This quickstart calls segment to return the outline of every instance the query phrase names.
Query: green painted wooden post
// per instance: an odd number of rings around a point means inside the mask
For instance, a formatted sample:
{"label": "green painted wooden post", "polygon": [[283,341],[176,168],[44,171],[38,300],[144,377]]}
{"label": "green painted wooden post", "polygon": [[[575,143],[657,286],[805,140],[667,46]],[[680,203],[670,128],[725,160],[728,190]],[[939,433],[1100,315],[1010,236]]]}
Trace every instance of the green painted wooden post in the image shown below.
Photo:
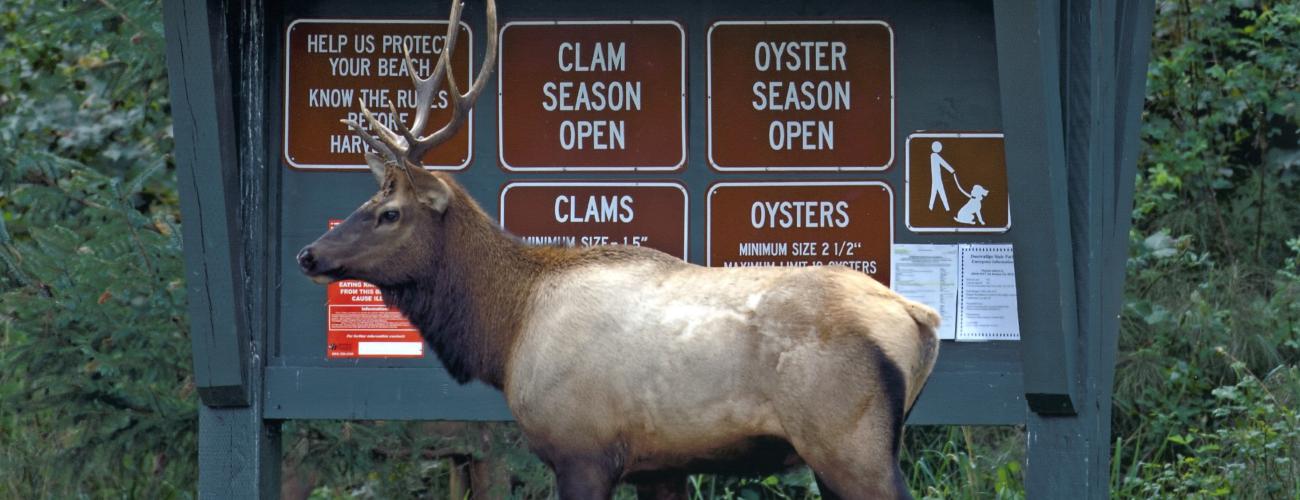
{"label": "green painted wooden post", "polygon": [[[1032,411],[1027,420],[1028,443],[1027,494],[1034,498],[1103,498],[1109,495],[1110,411],[1128,224],[1131,211],[1137,123],[1153,3],[1078,0],[1061,3],[1040,0],[1032,13],[1022,4],[998,2],[998,34],[1014,44],[1037,43],[1036,47],[1009,47],[999,54],[1004,99],[1003,104],[1010,177],[1022,173],[1013,163],[1024,160],[1020,131],[1029,124],[1016,116],[1038,117],[1059,109],[1062,115],[1047,121],[1042,131],[1048,144],[1064,144],[1067,198],[1054,200],[1052,215],[1064,212],[1069,222],[1056,227],[1068,230],[1074,267],[1061,274],[1073,274],[1075,305],[1065,304],[1062,309],[1077,311],[1076,339],[1061,346],[1072,366],[1065,369],[1066,389],[1072,392],[1073,411],[1055,412],[1055,405],[1034,404],[1036,399],[1026,394]],[[1044,62],[1035,79],[1048,105],[1037,113],[1019,109],[1025,94],[1015,87],[1017,77],[1024,78],[1018,52],[1037,49]],[[1031,378],[1061,373],[1038,365],[1053,359],[1034,359],[1043,342],[1032,341],[1027,330],[1024,345],[1026,391],[1043,382]],[[1020,289],[1022,325],[1044,314],[1025,302],[1038,300]],[[1043,266],[1021,267],[1023,257],[1037,257],[1030,252],[1017,252],[1017,268],[1042,272]],[[1026,189],[1019,189],[1014,203],[1024,210]],[[1037,29],[1025,29],[1030,15],[1037,16]],[[1017,285],[1032,279],[1019,272]],[[1026,218],[1017,218],[1018,227],[1024,230]],[[1055,162],[1044,162],[1053,171]]]}
{"label": "green painted wooden post", "polygon": [[199,497],[206,499],[273,499],[279,496],[281,461],[282,456],[279,421],[263,422],[259,403],[249,408],[218,408],[200,404],[199,419]]}
{"label": "green painted wooden post", "polygon": [[[260,221],[253,217],[259,202],[241,196],[250,185],[264,185],[265,181],[242,175],[240,166],[260,157],[264,150],[247,141],[241,149],[239,131],[261,136],[261,128],[237,127],[229,45],[224,6],[220,1],[180,0],[165,2],[164,11],[176,157],[183,222],[183,234],[195,376],[201,399],[199,414],[199,490],[201,498],[273,498],[278,495],[280,462],[279,421],[263,421],[261,392],[262,360],[257,348],[264,345],[265,330],[259,313],[251,330],[249,316],[257,311],[249,295],[259,288],[249,276],[256,273],[258,258],[249,259],[249,250],[259,250],[266,242],[238,237]],[[249,116],[249,108],[261,102],[242,101],[245,125],[259,119]]]}
{"label": "green painted wooden post", "polygon": [[1026,400],[1032,411],[1047,414],[1073,414],[1077,409],[1076,361],[1070,348],[1077,343],[1077,328],[1072,237],[1069,227],[1064,137],[1061,133],[1062,113],[1058,72],[1059,51],[1057,23],[1061,16],[1057,2],[1044,0],[1033,3],[1006,0],[994,3],[998,44],[998,56],[1009,187],[1014,196],[1011,207],[1015,231],[1039,236],[1035,252],[1016,252],[1017,288],[1022,329],[1021,350]]}
{"label": "green painted wooden post", "polygon": [[[1063,126],[1067,112],[1060,92],[1062,8],[1058,2],[1045,0],[1032,3],[1001,1],[995,3],[1002,93],[1003,127],[1006,134],[1008,174],[1014,194],[1012,207],[1016,230],[1046,235],[1042,240],[1044,247],[1038,252],[1017,252],[1017,281],[1022,327],[1022,356],[1027,394],[1030,412],[1027,417],[1027,465],[1025,475],[1026,490],[1032,498],[1086,498],[1091,475],[1085,455],[1089,437],[1081,425],[1091,412],[1081,382],[1086,372],[1078,346],[1086,334],[1078,332],[1075,268],[1076,248],[1071,224],[1065,150],[1067,146]],[[1055,286],[1037,293],[1044,284]]]}
{"label": "green painted wooden post", "polygon": [[[237,150],[233,125],[233,104],[224,38],[224,23],[210,25],[205,1],[168,1],[164,7],[175,148],[183,223],[182,227],[196,386],[205,405],[238,406],[250,404],[248,355],[249,332],[245,316],[235,313],[242,300],[240,269],[241,252],[235,213],[239,198],[234,176]],[[214,44],[213,33],[221,35]]]}
{"label": "green painted wooden post", "polygon": [[[1107,441],[1098,448],[1105,454],[1096,458],[1109,465],[1111,439],[1112,394],[1114,383],[1121,309],[1123,301],[1129,230],[1131,226],[1136,165],[1138,156],[1140,115],[1145,95],[1146,71],[1155,11],[1153,1],[1120,2],[1114,16],[1114,61],[1112,82],[1114,86],[1112,151],[1111,164],[1101,166],[1115,173],[1113,180],[1113,220],[1104,245],[1101,284],[1102,313],[1101,326],[1110,335],[1100,346],[1099,365],[1095,374],[1097,386],[1106,389],[1097,406],[1099,413],[1096,422],[1100,430],[1098,434]],[[1103,488],[1116,478],[1108,478],[1109,466],[1099,469],[1101,476],[1109,479]]]}
{"label": "green painted wooden post", "polygon": [[[1103,281],[1103,307],[1106,312],[1104,329],[1119,332],[1120,307],[1122,307],[1128,250],[1128,236],[1132,220],[1137,159],[1140,142],[1140,118],[1145,96],[1146,70],[1154,21],[1154,8],[1150,2],[1120,2],[1115,20],[1117,37],[1115,74],[1116,90],[1114,135],[1116,175],[1114,181],[1115,213],[1107,251]],[[1101,373],[1100,386],[1114,387],[1114,364],[1118,344],[1116,340],[1102,347],[1108,351],[1102,354],[1112,362]]]}

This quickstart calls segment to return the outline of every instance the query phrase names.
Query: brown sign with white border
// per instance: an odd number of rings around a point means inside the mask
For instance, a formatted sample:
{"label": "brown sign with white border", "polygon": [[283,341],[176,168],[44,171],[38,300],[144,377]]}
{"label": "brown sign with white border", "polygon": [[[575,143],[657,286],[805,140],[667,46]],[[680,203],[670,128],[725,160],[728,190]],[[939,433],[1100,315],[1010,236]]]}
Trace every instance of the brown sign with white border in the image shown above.
{"label": "brown sign with white border", "polygon": [[503,227],[527,243],[538,245],[589,246],[608,244],[621,244],[651,247],[682,259],[686,259],[688,208],[687,192],[680,184],[664,182],[516,182],[505,185],[500,194],[500,219]]}
{"label": "brown sign with white border", "polygon": [[906,226],[913,232],[1006,232],[1010,226],[1009,190],[1002,133],[954,133],[914,133],[906,140],[906,202]]}
{"label": "brown sign with white border", "polygon": [[721,267],[842,265],[867,273],[885,285],[890,283],[893,231],[893,195],[887,183],[873,181],[826,181],[822,182],[741,182],[716,184],[709,190],[707,222],[707,265]]}
{"label": "brown sign with white border", "polygon": [[[340,120],[351,119],[365,126],[358,102],[363,101],[379,120],[395,129],[394,118],[410,125],[415,115],[415,92],[403,58],[403,44],[409,46],[418,75],[426,78],[435,66],[445,44],[447,22],[388,20],[299,19],[290,24],[286,31],[284,115],[284,159],[292,168],[314,170],[366,169],[363,153],[369,147]],[[467,122],[450,140],[429,151],[422,160],[426,168],[452,170],[464,168],[470,161],[473,112]],[[473,69],[471,61],[472,34],[466,23],[460,23],[460,30],[451,60],[458,85],[466,90]],[[444,83],[433,100],[426,135],[451,120],[449,92]],[[390,111],[389,102],[395,104],[397,117]]]}
{"label": "brown sign with white border", "polygon": [[676,170],[685,164],[685,32],[678,23],[667,21],[539,21],[509,23],[502,29],[499,67],[499,146],[501,166],[508,170]]}
{"label": "brown sign with white border", "polygon": [[708,75],[709,163],[722,171],[787,170],[883,170],[893,162],[893,32],[887,24],[879,21],[787,21],[717,22],[708,33]]}

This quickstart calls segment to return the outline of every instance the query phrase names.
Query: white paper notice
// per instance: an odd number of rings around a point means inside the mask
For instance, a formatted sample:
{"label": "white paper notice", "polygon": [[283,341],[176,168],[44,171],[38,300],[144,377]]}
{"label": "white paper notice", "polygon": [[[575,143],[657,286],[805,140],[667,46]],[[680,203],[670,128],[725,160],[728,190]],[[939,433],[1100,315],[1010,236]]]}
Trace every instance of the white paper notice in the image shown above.
{"label": "white paper notice", "polygon": [[941,339],[956,339],[958,274],[960,269],[959,245],[897,244],[893,248],[893,289],[908,298],[930,306],[940,313],[942,320],[938,333]]}
{"label": "white paper notice", "polygon": [[960,271],[960,283],[958,297],[958,315],[956,339],[960,341],[999,340],[1019,340],[1019,331],[1012,245],[983,245],[970,244],[961,246]]}

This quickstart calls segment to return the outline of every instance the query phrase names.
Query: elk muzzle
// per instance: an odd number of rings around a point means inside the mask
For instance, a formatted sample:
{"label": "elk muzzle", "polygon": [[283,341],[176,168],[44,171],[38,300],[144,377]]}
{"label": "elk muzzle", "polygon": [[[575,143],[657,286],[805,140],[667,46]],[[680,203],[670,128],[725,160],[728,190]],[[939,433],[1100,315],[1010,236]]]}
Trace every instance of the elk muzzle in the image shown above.
{"label": "elk muzzle", "polygon": [[317,253],[314,249],[314,243],[303,248],[297,255],[297,259],[300,270],[307,276],[318,284],[325,285],[335,280],[334,274],[336,274],[338,270],[337,266],[333,266],[318,257]]}

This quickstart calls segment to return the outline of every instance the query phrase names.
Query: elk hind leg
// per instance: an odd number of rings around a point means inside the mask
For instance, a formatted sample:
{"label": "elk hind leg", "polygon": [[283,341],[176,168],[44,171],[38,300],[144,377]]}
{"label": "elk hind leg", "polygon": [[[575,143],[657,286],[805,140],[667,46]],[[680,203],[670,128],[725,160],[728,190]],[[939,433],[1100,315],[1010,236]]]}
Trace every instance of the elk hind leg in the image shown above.
{"label": "elk hind leg", "polygon": [[[873,470],[862,476],[857,476],[851,473],[842,476],[837,472],[823,473],[827,476],[833,476],[840,477],[841,481],[834,483],[821,473],[814,473],[814,477],[823,500],[845,500],[858,498],[881,499],[904,499],[909,500],[913,498],[907,486],[899,466],[895,463],[891,470]],[[870,483],[862,483],[863,478],[872,478]]]}
{"label": "elk hind leg", "polygon": [[830,445],[818,446],[804,446],[799,449],[799,454],[813,471],[824,499],[912,499],[899,465],[895,433],[890,431],[887,419],[878,419],[872,422],[865,418],[854,430],[839,441],[821,441]]}
{"label": "elk hind leg", "polygon": [[[846,376],[833,382],[824,382],[802,393],[805,397],[812,396],[822,402],[838,400],[840,404],[820,405],[820,411],[791,418],[787,425],[797,452],[814,472],[823,495],[827,498],[866,499],[912,499],[898,463],[902,427],[905,417],[906,382],[897,366],[876,347],[858,348],[858,359],[874,359],[874,363],[860,364],[842,372]],[[853,394],[855,388],[862,399],[844,398],[845,394]],[[812,401],[806,401],[804,408],[819,407]]]}

